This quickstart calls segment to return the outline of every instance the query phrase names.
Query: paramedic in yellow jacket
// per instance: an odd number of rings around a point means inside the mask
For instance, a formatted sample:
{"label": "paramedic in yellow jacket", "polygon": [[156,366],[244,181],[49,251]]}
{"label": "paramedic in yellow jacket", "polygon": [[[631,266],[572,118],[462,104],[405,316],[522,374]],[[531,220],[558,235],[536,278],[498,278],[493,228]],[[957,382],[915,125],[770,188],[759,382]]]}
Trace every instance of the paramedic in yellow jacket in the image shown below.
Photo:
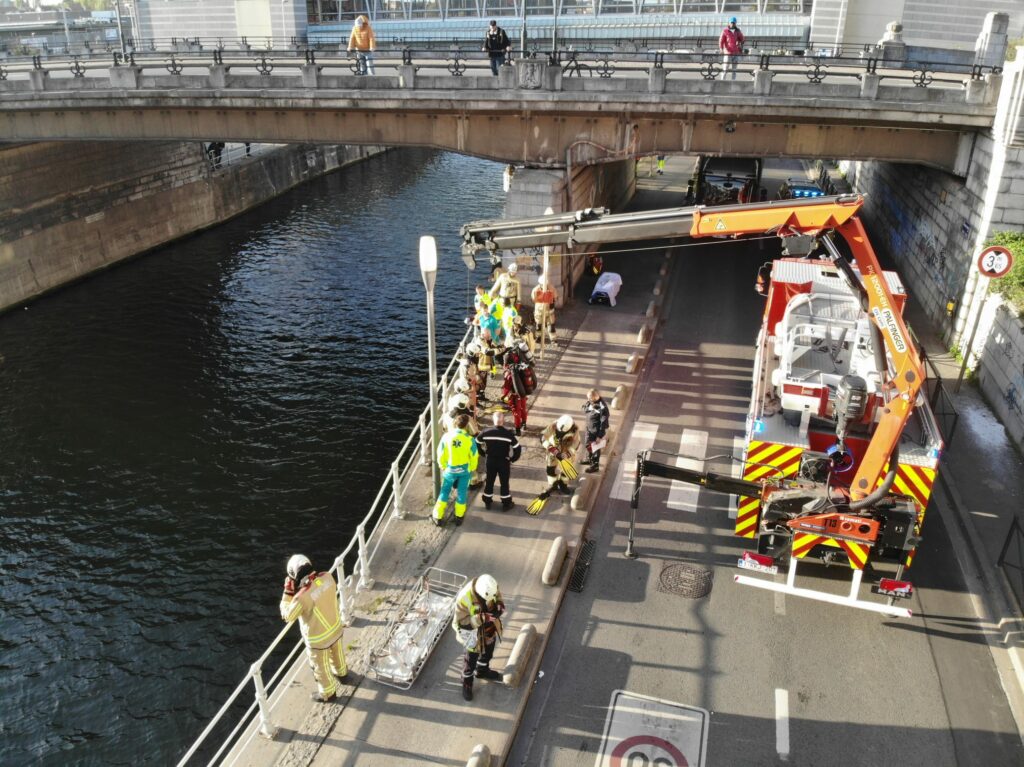
{"label": "paramedic in yellow jacket", "polygon": [[549,484],[548,492],[558,489],[565,493],[571,492],[562,477],[562,470],[559,462],[563,460],[573,461],[581,443],[579,430],[571,416],[563,415],[545,429],[541,437],[542,445],[546,452],[546,472]]}
{"label": "paramedic in yellow jacket", "polygon": [[345,682],[347,668],[342,646],[343,626],[338,605],[337,584],[329,572],[316,572],[306,555],[296,554],[289,559],[280,608],[281,618],[288,623],[298,619],[306,648],[307,657],[312,668],[318,691],[311,696],[314,701],[325,702],[335,699],[339,691],[339,680]]}
{"label": "paramedic in yellow jacket", "polygon": [[452,625],[460,643],[466,650],[462,679],[463,697],[469,702],[473,697],[472,691],[474,677],[492,681],[501,679],[501,674],[489,668],[496,644],[502,633],[501,615],[506,611],[496,579],[487,574],[482,574],[468,582],[457,595]]}
{"label": "paramedic in yellow jacket", "polygon": [[476,472],[478,461],[478,453],[474,437],[468,431],[470,417],[464,413],[456,417],[452,428],[442,437],[438,446],[437,461],[443,473],[443,478],[439,494],[435,504],[432,519],[435,525],[439,527],[443,526],[449,496],[454,486],[457,492],[455,507],[455,525],[461,525],[466,512],[470,480]]}
{"label": "paramedic in yellow jacket", "polygon": [[351,52],[355,51],[357,60],[357,75],[374,75],[373,55],[376,45],[375,36],[368,19],[365,15],[359,15],[355,20],[348,43],[347,50]]}

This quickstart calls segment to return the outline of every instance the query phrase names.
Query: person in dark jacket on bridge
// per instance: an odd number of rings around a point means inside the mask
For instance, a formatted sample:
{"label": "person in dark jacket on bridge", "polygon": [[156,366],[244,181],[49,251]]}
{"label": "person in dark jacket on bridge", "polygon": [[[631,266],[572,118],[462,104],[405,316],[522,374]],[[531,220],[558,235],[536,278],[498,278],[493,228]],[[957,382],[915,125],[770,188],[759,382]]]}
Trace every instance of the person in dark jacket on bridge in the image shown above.
{"label": "person in dark jacket on bridge", "polygon": [[588,457],[583,462],[589,464],[586,473],[594,473],[599,471],[599,467],[601,452],[604,446],[609,422],[609,408],[596,388],[588,391],[588,397],[583,407],[586,418],[586,442]]}
{"label": "person in dark jacket on bridge", "polygon": [[505,63],[506,55],[511,49],[511,43],[505,31],[499,26],[495,20],[491,20],[485,38],[482,50],[487,52],[490,58],[491,71],[494,76],[498,75],[499,67]]}

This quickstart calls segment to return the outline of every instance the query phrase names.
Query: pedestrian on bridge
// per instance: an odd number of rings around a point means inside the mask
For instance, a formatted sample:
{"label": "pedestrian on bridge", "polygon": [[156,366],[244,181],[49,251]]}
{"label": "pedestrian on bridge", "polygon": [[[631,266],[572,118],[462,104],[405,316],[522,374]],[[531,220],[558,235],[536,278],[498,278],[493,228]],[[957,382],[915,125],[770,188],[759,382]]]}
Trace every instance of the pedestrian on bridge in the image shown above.
{"label": "pedestrian on bridge", "polygon": [[496,681],[501,679],[501,674],[490,667],[496,643],[501,638],[502,624],[500,617],[506,610],[496,579],[487,574],[481,574],[465,585],[456,597],[452,627],[466,652],[462,677],[462,695],[467,702],[473,699],[473,678]]}
{"label": "pedestrian on bridge", "polygon": [[317,572],[307,557],[296,553],[289,559],[286,569],[287,574],[279,607],[282,619],[289,624],[298,618],[309,664],[312,668],[318,691],[311,696],[315,702],[327,702],[337,698],[340,682],[346,681],[347,667],[342,646],[343,626],[339,612],[337,584],[329,572]]}
{"label": "pedestrian on bridge", "polygon": [[489,509],[492,504],[495,479],[499,480],[502,511],[507,511],[514,507],[510,486],[510,474],[511,464],[516,462],[521,454],[521,446],[515,433],[505,426],[505,416],[503,412],[494,412],[493,417],[493,426],[481,431],[476,440],[480,451],[486,458],[486,470],[482,501],[485,507]]}
{"label": "pedestrian on bridge", "polygon": [[736,80],[738,65],[738,56],[742,55],[745,38],[738,26],[736,17],[731,17],[727,26],[721,34],[719,42],[720,49],[723,54],[723,67],[722,80],[726,79],[727,74],[731,75],[729,79]]}
{"label": "pedestrian on bridge", "polygon": [[350,34],[347,51],[356,53],[358,75],[374,75],[373,55],[376,45],[375,36],[368,19],[365,15],[359,15],[356,19]]}
{"label": "pedestrian on bridge", "polygon": [[485,38],[482,50],[487,52],[490,58],[491,71],[494,76],[498,75],[499,69],[505,62],[507,53],[511,51],[511,43],[505,31],[497,24],[496,20],[491,20]]}

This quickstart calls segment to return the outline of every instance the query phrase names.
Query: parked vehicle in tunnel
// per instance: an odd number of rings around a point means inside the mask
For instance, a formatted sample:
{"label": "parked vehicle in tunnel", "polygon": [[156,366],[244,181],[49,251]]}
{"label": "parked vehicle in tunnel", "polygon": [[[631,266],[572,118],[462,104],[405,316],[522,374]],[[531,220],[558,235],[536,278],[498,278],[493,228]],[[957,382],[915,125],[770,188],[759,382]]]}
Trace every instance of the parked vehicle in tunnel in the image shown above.
{"label": "parked vehicle in tunnel", "polygon": [[697,159],[694,176],[689,183],[686,200],[687,204],[710,205],[720,205],[753,202],[767,198],[765,191],[761,186],[761,178],[764,162],[759,158],[703,157]]}
{"label": "parked vehicle in tunnel", "polygon": [[780,186],[777,197],[779,199],[798,199],[818,197],[824,196],[824,192],[819,185],[815,181],[804,178],[791,178],[786,179]]}

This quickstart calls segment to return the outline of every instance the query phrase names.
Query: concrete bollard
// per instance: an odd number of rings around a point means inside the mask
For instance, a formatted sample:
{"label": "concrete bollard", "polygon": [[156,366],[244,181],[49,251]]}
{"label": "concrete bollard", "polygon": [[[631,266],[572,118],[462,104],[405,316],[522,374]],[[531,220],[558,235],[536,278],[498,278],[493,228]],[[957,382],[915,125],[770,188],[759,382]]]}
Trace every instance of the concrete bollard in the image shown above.
{"label": "concrete bollard", "polygon": [[221,64],[213,64],[208,67],[208,75],[209,83],[211,88],[223,88],[227,87],[227,76],[230,70],[228,66]]}
{"label": "concrete bollard", "polygon": [[656,283],[652,291],[654,296],[660,296],[663,291],[663,280],[659,279]]}
{"label": "concrete bollard", "polygon": [[985,75],[985,81],[987,85],[987,90],[985,102],[987,106],[995,106],[998,102],[998,97],[1002,86],[1003,78],[1001,74],[991,74]]}
{"label": "concrete bollard", "polygon": [[527,666],[534,639],[536,635],[536,627],[531,622],[523,625],[518,635],[503,672],[503,683],[510,688],[516,687]]}
{"label": "concrete bollard", "polygon": [[29,78],[32,91],[44,91],[49,77],[49,72],[41,69],[34,69],[29,71]]}
{"label": "concrete bollard", "polygon": [[491,753],[488,746],[484,744],[478,744],[473,750],[469,759],[465,767],[488,767],[491,763]]}
{"label": "concrete bollard", "polygon": [[658,307],[656,301],[652,299],[648,305],[645,315],[648,318],[653,318],[657,315],[658,311]]}
{"label": "concrete bollard", "polygon": [[[659,276],[664,277],[668,274],[668,264],[664,263],[659,270]],[[667,260],[667,255],[666,258]]]}
{"label": "concrete bollard", "polygon": [[648,92],[660,94],[665,93],[666,89],[667,74],[667,70],[662,67],[657,68],[652,68],[649,73]]}
{"label": "concrete bollard", "polygon": [[649,325],[645,324],[639,331],[637,335],[636,342],[639,344],[645,345],[649,343],[651,335],[651,329]]}
{"label": "concrete bollard", "polygon": [[415,89],[416,85],[416,69],[414,65],[409,64],[407,65],[400,65],[398,69],[399,87],[405,89]]}
{"label": "concrete bollard", "polygon": [[861,88],[860,97],[866,99],[877,99],[880,80],[880,76],[876,74],[863,74],[861,81]]}
{"label": "concrete bollard", "polygon": [[115,88],[134,89],[138,89],[142,68],[135,66],[116,66],[109,69],[109,75],[111,87]]}
{"label": "concrete bollard", "polygon": [[626,372],[630,374],[636,373],[640,366],[641,356],[635,351],[628,359],[626,365]]}
{"label": "concrete bollard", "polygon": [[771,94],[774,72],[767,70],[758,69],[754,74],[753,94],[757,96],[767,96]]}
{"label": "concrete bollard", "polygon": [[966,89],[965,100],[968,105],[979,105],[984,103],[987,93],[987,83],[982,80],[971,80],[966,83]]}
{"label": "concrete bollard", "polygon": [[567,545],[563,536],[557,536],[552,543],[547,561],[544,568],[541,579],[544,584],[550,586],[555,585],[558,581],[563,563],[567,552]]}
{"label": "concrete bollard", "polygon": [[315,64],[305,64],[300,66],[301,79],[303,87],[315,89],[319,87],[319,79],[320,67]]}
{"label": "concrete bollard", "polygon": [[616,410],[623,410],[627,407],[630,395],[630,390],[628,386],[624,384],[620,384],[616,389],[611,402],[611,409]]}
{"label": "concrete bollard", "polygon": [[[595,474],[579,481],[577,488],[570,501],[570,508],[575,511],[585,511],[589,506],[595,491],[599,484],[599,475]],[[609,442],[611,432],[609,430],[608,436]]]}

